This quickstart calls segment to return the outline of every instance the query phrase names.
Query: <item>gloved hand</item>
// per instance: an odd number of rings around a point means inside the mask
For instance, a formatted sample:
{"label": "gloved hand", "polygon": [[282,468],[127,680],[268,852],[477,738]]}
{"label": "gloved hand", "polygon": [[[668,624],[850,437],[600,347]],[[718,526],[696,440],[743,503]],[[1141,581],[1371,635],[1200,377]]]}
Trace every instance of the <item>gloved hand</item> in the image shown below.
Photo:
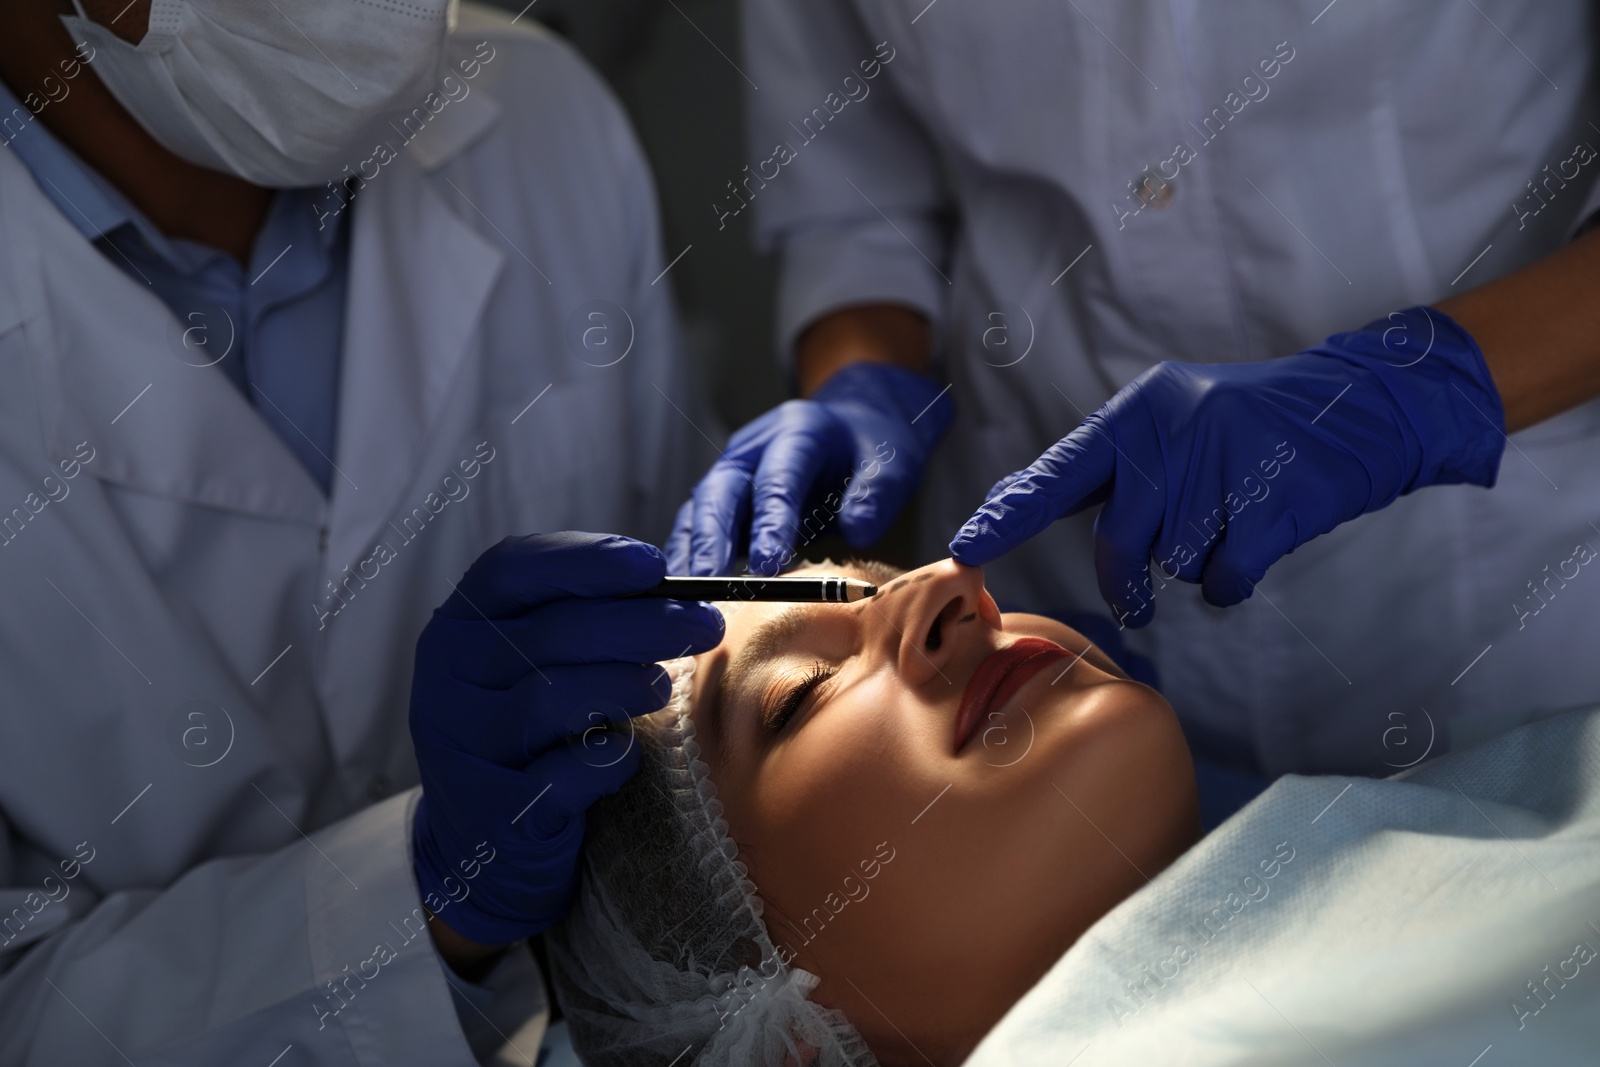
{"label": "gloved hand", "polygon": [[981,566],[1038,533],[1053,521],[1105,501],[1095,524],[1095,562],[1101,594],[1121,622],[1136,627],[1149,622],[1154,610],[1147,567],[1153,557],[1164,578],[1200,583],[1207,602],[1227,607],[1249,597],[1269,566],[1298,546],[1348,520],[1426,485],[1463,482],[1492,487],[1506,440],[1501,400],[1477,344],[1453,319],[1431,308],[1403,310],[1301,353],[1264,362],[1214,365],[1162,362],[1139,377],[1031,465],[999,482],[949,545],[958,561]]}
{"label": "gloved hand", "polygon": [[928,456],[948,426],[953,408],[941,387],[930,378],[898,365],[856,362],[833,374],[809,399],[787,401],[741,428],[680,510],[666,554],[672,574],[724,575],[746,543],[743,526],[749,522],[749,571],[773,576],[793,562],[797,540],[803,545],[835,524],[847,543],[862,549],[879,539],[915,491]]}
{"label": "gloved hand", "polygon": [[428,624],[418,640],[409,720],[423,787],[413,826],[413,865],[422,900],[450,929],[473,941],[494,946],[531,936],[561,918],[575,889],[586,810],[599,796],[616,791],[637,769],[639,756],[627,718],[664,707],[672,686],[656,661],[711,649],[722,639],[723,619],[711,605],[654,598],[615,599],[657,585],[667,570],[657,548],[621,536],[560,533],[507,539],[482,553]]}

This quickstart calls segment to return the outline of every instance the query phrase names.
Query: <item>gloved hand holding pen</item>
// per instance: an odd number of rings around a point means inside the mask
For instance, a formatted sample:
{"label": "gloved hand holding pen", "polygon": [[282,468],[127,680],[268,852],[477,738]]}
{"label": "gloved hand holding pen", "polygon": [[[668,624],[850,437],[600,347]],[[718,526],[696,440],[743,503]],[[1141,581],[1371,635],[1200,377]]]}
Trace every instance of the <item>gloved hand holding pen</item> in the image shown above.
{"label": "gloved hand holding pen", "polygon": [[1506,439],[1502,401],[1477,343],[1452,318],[1431,308],[1403,310],[1296,355],[1261,362],[1216,365],[1163,362],[1140,376],[1030,466],[1002,480],[949,544],[954,558],[981,566],[1038,533],[1057,519],[1105,502],[1095,524],[1096,564],[1101,594],[1121,622],[1138,628],[1152,619],[1154,608],[1147,568],[1153,559],[1166,577],[1201,584],[1207,602],[1225,607],[1247,599],[1273,562],[1319,534],[1423,486],[1455,482],[1493,486]]}
{"label": "gloved hand holding pen", "polygon": [[720,641],[724,627],[720,613],[707,604],[666,599],[623,599],[659,584],[667,568],[658,548],[612,534],[560,533],[506,539],[481,555],[422,632],[417,649],[409,720],[423,786],[413,825],[413,866],[423,903],[459,937],[484,946],[502,945],[539,932],[562,917],[574,889],[587,809],[598,797],[615,791],[636,771],[639,755],[624,724],[629,717],[661,709],[670,695],[670,682],[656,661],[709,650]]}

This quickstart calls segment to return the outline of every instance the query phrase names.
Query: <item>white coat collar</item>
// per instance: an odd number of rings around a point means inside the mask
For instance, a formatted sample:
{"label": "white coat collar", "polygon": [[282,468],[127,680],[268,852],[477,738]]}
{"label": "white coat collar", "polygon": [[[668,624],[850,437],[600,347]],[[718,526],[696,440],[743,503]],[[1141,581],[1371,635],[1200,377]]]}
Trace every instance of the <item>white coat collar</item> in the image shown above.
{"label": "white coat collar", "polygon": [[435,106],[439,107],[439,113],[418,133],[405,144],[405,150],[424,171],[432,171],[460,153],[486,131],[497,119],[500,108],[498,103],[483,90],[470,88],[472,83],[460,80],[457,84],[469,86],[466,96],[454,100],[434,94]]}
{"label": "white coat collar", "polygon": [[333,477],[333,522],[329,531],[328,562],[333,570],[366,554],[416,479],[444,402],[476,337],[503,262],[504,255],[461,217],[473,210],[455,190],[442,193],[415,160],[401,154],[355,200],[335,461],[343,475]]}

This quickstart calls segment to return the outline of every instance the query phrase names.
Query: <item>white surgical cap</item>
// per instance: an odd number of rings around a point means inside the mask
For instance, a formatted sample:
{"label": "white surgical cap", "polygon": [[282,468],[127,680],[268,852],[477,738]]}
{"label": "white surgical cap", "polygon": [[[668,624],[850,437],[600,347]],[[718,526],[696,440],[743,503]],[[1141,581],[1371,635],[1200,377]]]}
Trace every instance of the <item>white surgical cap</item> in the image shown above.
{"label": "white surgical cap", "polygon": [[782,960],[761,920],[762,905],[728,830],[689,717],[693,661],[685,658],[666,665],[673,678],[673,697],[664,711],[635,720],[635,742],[641,746],[641,770],[619,793],[604,798],[589,811],[581,883],[567,918],[547,934],[557,991],[576,1050],[588,1067],[688,1067],[876,1067],[877,1061],[842,1014],[806,999],[819,978]]}

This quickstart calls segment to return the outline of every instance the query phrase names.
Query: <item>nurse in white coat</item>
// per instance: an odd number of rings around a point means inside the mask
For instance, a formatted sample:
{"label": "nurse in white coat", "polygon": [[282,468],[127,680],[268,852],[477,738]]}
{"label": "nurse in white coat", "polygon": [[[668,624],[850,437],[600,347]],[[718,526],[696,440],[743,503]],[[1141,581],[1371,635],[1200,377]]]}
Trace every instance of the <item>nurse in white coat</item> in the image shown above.
{"label": "nurse in white coat", "polygon": [[[1129,623],[1128,644],[1152,659],[1199,752],[1256,771],[1394,771],[1457,739],[1600,698],[1591,643],[1600,625],[1600,415],[1600,235],[1574,238],[1600,206],[1593,5],[1506,2],[1379,9],[1320,0],[1216,9],[1182,3],[747,0],[744,12],[751,162],[709,208],[722,221],[746,211],[781,262],[779,344],[803,397],[740,432],[681,514],[672,561],[695,572],[723,569],[748,543],[752,567],[780,566],[824,527],[869,544],[921,484],[923,556],[954,555],[988,565],[1000,599],[1038,611],[1110,609]],[[992,485],[1061,438],[1061,445],[973,517]]]}
{"label": "nurse in white coat", "polygon": [[[312,449],[266,420],[289,399],[252,379],[254,405],[216,365],[227,320],[178,318],[113,237],[85,235],[91,185],[104,204],[122,203],[114,189],[65,164],[45,120],[66,140],[105,80],[139,104],[129,73],[140,57],[193,55],[192,29],[249,50],[224,24],[256,9],[156,0],[147,48],[105,61],[118,42],[80,22],[37,82],[17,75],[55,46],[61,25],[43,4],[8,14],[5,81],[20,107],[7,115],[0,159],[0,869],[0,1061],[9,1064],[455,1064],[533,1061],[548,1013],[529,950],[465,952],[482,966],[445,966],[431,912],[448,922],[515,886],[516,841],[449,863],[438,893],[419,892],[422,857],[412,856],[418,770],[406,724],[468,722],[471,704],[412,697],[412,651],[433,609],[457,592],[494,617],[493,586],[460,577],[483,549],[508,535],[584,526],[659,540],[700,454],[666,286],[650,175],[619,107],[566,46],[523,21],[442,1],[386,8],[282,3],[259,9],[317,37],[321,52],[287,31],[252,128],[207,129],[207,108],[227,93],[191,95],[154,127],[163,144],[195,136],[191,154],[264,185],[315,185],[310,202],[349,230],[342,337],[304,336],[280,353],[320,346],[338,355],[336,446]],[[393,66],[376,41],[421,32],[419,84],[397,89],[402,119],[352,143],[318,142],[329,107],[274,113],[299,69],[371,92]],[[561,824],[530,777],[523,808],[493,812],[508,832]],[[246,286],[269,286],[299,252],[246,245]],[[111,151],[116,166],[155,148],[131,133],[113,144],[79,143],[79,156]],[[326,20],[358,14],[360,54],[334,49]],[[473,815],[461,794],[430,799],[463,809],[434,816],[433,841]],[[328,164],[323,155],[360,179],[323,186],[302,173]],[[617,762],[606,736],[582,749],[602,777]],[[517,639],[509,624],[485,623],[475,647]]]}

